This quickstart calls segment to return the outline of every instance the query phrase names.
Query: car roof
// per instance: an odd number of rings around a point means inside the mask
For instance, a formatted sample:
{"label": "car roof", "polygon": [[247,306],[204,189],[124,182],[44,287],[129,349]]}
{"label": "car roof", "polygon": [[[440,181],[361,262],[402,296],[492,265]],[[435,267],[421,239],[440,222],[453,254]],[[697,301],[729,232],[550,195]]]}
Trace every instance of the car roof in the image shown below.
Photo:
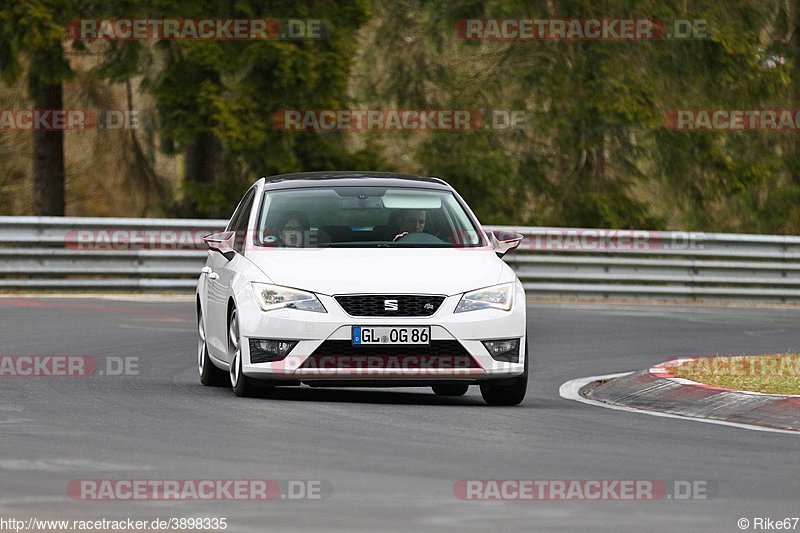
{"label": "car roof", "polygon": [[316,187],[369,186],[402,187],[424,188],[439,190],[453,190],[448,183],[438,177],[427,177],[409,174],[382,172],[360,171],[321,171],[286,174],[264,177],[265,189],[270,190],[293,188]]}

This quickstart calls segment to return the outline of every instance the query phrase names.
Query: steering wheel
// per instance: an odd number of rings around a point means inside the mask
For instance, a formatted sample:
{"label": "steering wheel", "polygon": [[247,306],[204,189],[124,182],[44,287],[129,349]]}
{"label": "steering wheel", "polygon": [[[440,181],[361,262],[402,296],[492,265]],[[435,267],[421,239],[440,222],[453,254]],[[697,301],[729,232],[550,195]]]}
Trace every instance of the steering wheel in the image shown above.
{"label": "steering wheel", "polygon": [[394,240],[394,242],[401,242],[409,244],[441,244],[446,242],[433,235],[423,232],[410,232]]}

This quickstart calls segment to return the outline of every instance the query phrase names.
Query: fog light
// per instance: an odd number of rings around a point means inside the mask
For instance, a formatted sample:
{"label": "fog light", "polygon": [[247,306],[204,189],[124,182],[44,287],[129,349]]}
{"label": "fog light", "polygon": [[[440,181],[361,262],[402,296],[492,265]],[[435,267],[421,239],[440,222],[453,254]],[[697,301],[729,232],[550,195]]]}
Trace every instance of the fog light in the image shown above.
{"label": "fog light", "polygon": [[250,352],[250,363],[265,363],[283,360],[296,345],[298,341],[283,340],[261,339],[252,338],[249,340]]}
{"label": "fog light", "polygon": [[494,360],[502,362],[517,363],[519,362],[519,354],[520,338],[515,339],[493,340],[486,341],[482,341],[487,350]]}

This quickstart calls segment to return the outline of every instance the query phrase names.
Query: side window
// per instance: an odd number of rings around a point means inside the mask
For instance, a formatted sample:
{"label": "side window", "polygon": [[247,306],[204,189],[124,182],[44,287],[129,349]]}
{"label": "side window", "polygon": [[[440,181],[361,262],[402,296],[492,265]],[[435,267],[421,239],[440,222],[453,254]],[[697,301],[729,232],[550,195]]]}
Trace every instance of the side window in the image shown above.
{"label": "side window", "polygon": [[248,225],[255,195],[254,190],[250,190],[245,197],[240,205],[241,209],[238,219],[234,220],[232,230],[236,232],[234,243],[234,249],[241,254],[243,253],[246,234],[248,230]]}
{"label": "side window", "polygon": [[243,209],[245,205],[247,197],[249,196],[249,190],[239,203],[231,217],[227,226],[226,231],[234,230],[236,226],[241,215]]}

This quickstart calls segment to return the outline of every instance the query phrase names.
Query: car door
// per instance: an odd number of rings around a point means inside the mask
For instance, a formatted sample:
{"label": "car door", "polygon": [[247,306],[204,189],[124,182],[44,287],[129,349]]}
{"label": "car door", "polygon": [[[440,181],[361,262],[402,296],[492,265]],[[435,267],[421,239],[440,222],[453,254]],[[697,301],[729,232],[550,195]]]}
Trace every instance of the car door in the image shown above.
{"label": "car door", "polygon": [[234,277],[242,267],[242,262],[246,261],[243,254],[251,212],[253,208],[255,196],[255,188],[251,188],[245,195],[233,215],[227,229],[235,232],[234,249],[236,253],[233,258],[229,260],[220,253],[211,252],[207,265],[211,269],[206,277],[207,287],[208,317],[206,327],[209,350],[212,355],[222,361],[228,362],[228,301],[231,294],[231,284]]}

